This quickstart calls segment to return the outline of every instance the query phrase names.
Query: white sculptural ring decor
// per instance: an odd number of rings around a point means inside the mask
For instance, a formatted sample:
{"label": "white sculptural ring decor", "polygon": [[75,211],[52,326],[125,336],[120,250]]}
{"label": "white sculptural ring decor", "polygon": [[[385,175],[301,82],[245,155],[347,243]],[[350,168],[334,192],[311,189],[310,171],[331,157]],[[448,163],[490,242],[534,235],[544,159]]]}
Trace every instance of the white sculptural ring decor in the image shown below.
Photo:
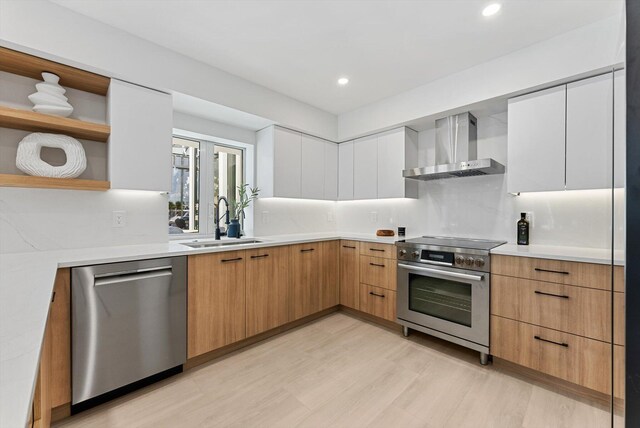
{"label": "white sculptural ring decor", "polygon": [[[28,135],[19,143],[17,152],[16,167],[27,174],[34,176],[57,178],[75,178],[82,174],[86,168],[86,157],[84,149],[81,143],[74,138],[64,135],[44,133],[33,133]],[[42,147],[48,147],[61,149],[65,152],[66,158],[66,164],[59,166],[54,166],[41,159],[41,151]]]}

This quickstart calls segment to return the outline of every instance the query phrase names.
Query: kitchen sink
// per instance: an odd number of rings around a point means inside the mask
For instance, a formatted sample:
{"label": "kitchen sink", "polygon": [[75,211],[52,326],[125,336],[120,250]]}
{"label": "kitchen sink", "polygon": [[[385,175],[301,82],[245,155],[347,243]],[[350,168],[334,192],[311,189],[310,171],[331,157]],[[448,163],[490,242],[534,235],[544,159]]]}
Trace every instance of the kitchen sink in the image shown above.
{"label": "kitchen sink", "polygon": [[245,239],[243,240],[231,240],[215,241],[197,242],[183,243],[183,245],[193,248],[197,249],[202,248],[206,248],[226,246],[233,246],[247,244],[251,244],[260,243],[263,241],[252,239]]}

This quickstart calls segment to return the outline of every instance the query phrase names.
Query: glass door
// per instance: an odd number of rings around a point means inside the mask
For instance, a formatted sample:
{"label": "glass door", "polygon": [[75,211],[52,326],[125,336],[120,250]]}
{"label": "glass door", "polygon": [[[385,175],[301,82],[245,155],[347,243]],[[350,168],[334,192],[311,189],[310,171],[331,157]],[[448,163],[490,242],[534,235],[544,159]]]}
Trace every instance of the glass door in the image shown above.
{"label": "glass door", "polygon": [[414,274],[409,274],[409,309],[413,311],[465,326],[471,327],[472,315],[472,284],[420,275]]}

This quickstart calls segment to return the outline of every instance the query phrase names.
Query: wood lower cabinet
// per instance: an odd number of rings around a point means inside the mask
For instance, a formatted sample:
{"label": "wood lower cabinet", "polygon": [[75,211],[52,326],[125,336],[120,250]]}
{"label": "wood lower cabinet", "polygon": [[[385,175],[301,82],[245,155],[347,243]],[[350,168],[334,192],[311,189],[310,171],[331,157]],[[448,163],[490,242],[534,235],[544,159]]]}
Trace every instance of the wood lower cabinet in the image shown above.
{"label": "wood lower cabinet", "polygon": [[611,344],[533,325],[495,316],[491,316],[491,353],[495,356],[524,366],[606,394],[611,393]]}
{"label": "wood lower cabinet", "polygon": [[359,309],[360,265],[360,242],[354,241],[342,240],[340,243],[340,265],[339,269],[340,279],[340,296],[339,301],[341,305],[355,309]]}
{"label": "wood lower cabinet", "polygon": [[374,257],[360,255],[360,282],[364,284],[371,285],[392,290],[396,290],[397,278],[397,264],[396,260]]}
{"label": "wood lower cabinet", "polygon": [[394,291],[365,284],[360,284],[360,311],[391,321],[396,321],[396,294]]}
{"label": "wood lower cabinet", "polygon": [[491,313],[500,316],[599,340],[606,341],[611,341],[611,292],[607,291],[539,281],[493,275],[491,279]]}
{"label": "wood lower cabinet", "polygon": [[396,247],[392,244],[386,244],[367,242],[360,242],[360,254],[364,256],[383,258],[394,260],[397,260]]}
{"label": "wood lower cabinet", "polygon": [[[492,260],[491,307],[491,339],[490,352],[495,356],[608,395],[612,390],[616,398],[624,397],[624,286],[623,267],[614,267],[614,278],[612,287],[611,266],[558,260],[539,259],[511,256],[493,256]],[[613,389],[611,385],[612,368],[614,379]],[[611,336],[613,311],[613,341]]]}
{"label": "wood lower cabinet", "polygon": [[290,318],[289,254],[288,247],[271,247],[246,251],[246,336],[249,337],[277,327],[286,324]]}
{"label": "wood lower cabinet", "polygon": [[51,363],[51,406],[54,408],[71,402],[71,300],[70,277],[70,269],[67,268],[58,270],[55,281],[54,290],[54,295],[50,310],[51,336],[52,336],[51,351],[52,356]]}
{"label": "wood lower cabinet", "polygon": [[246,338],[245,308],[246,302],[245,275],[246,257],[246,251],[232,251],[234,252],[217,253],[188,256],[188,357],[191,358],[214,350]]}
{"label": "wood lower cabinet", "polygon": [[41,351],[40,362],[34,397],[32,420],[33,420],[33,426],[44,428],[48,428],[51,424],[52,394],[53,385],[52,384],[52,341],[51,314],[49,314],[47,325]]}
{"label": "wood lower cabinet", "polygon": [[321,292],[323,277],[322,268],[323,264],[322,249],[321,243],[316,242],[307,244],[291,245],[289,249],[290,277],[291,297],[292,301],[291,306],[291,320],[293,321],[307,316],[320,311],[321,305]]}
{"label": "wood lower cabinet", "polygon": [[322,265],[322,283],[320,299],[320,311],[339,305],[340,255],[340,241],[325,241],[321,243]]}

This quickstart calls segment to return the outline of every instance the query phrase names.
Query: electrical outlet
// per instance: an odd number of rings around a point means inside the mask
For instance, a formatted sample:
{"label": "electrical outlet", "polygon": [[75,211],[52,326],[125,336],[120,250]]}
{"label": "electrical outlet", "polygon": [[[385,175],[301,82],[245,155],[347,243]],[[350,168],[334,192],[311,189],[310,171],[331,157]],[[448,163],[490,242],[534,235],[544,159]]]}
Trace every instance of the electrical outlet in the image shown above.
{"label": "electrical outlet", "polygon": [[374,211],[369,213],[370,222],[373,223],[377,223],[378,219],[378,213]]}
{"label": "electrical outlet", "polygon": [[112,227],[125,227],[126,225],[126,211],[113,211],[112,214]]}
{"label": "electrical outlet", "polygon": [[261,220],[263,225],[265,225],[269,223],[269,212],[267,211],[262,211],[261,216]]}

